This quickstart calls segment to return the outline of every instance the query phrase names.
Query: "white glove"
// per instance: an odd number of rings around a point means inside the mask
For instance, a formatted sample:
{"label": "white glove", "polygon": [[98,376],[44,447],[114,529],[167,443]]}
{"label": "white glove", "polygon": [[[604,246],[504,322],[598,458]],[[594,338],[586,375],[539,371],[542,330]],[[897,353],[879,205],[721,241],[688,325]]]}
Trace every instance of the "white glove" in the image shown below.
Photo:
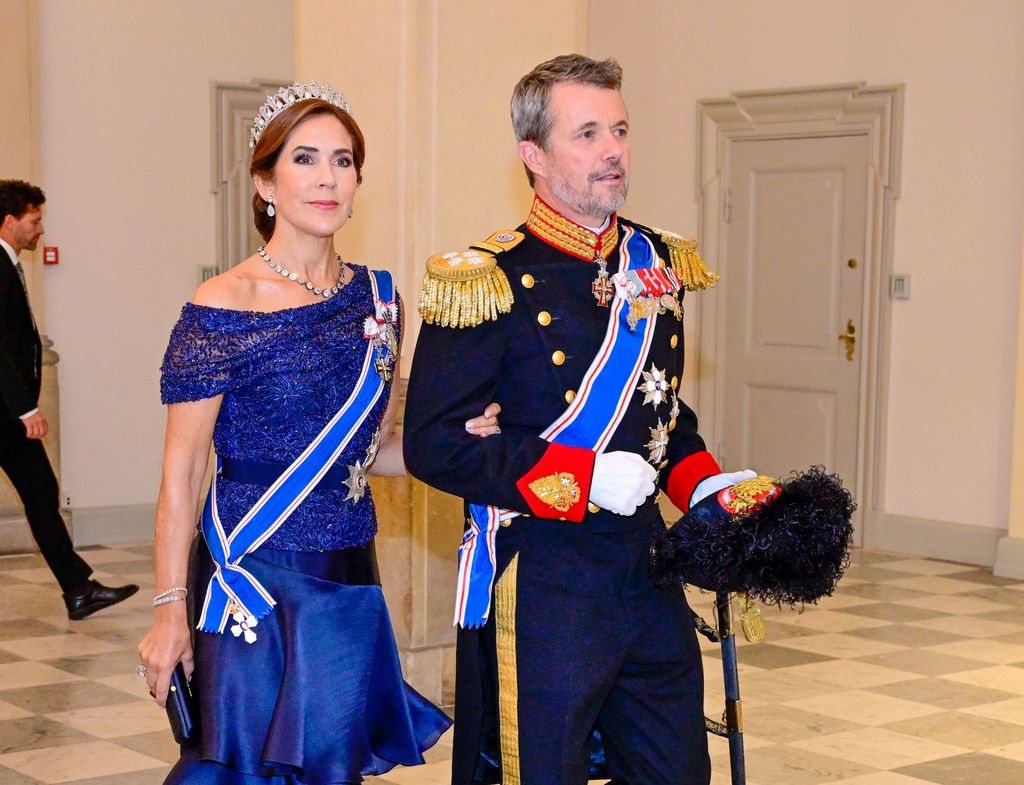
{"label": "white glove", "polygon": [[620,515],[632,515],[648,496],[655,492],[657,473],[653,466],[637,454],[623,451],[608,452],[596,455],[591,482],[590,501],[598,506]]}
{"label": "white glove", "polygon": [[750,469],[737,472],[716,474],[706,478],[698,484],[691,495],[690,504],[691,508],[707,497],[742,481],[753,479],[759,475]]}

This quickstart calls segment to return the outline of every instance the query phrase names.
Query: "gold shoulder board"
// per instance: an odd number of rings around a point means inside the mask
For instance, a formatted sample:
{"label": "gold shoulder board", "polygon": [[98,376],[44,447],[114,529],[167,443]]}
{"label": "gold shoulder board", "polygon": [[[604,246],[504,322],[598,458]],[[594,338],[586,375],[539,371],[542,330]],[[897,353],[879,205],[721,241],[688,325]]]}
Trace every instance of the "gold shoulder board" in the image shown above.
{"label": "gold shoulder board", "polygon": [[498,266],[494,254],[474,249],[461,252],[450,252],[431,256],[427,262],[427,270],[419,293],[418,311],[426,323],[453,328],[474,327],[487,320],[495,321],[499,313],[509,313],[514,299],[508,280],[503,270]]}
{"label": "gold shoulder board", "polygon": [[660,236],[669,249],[670,261],[686,290],[693,291],[714,287],[720,276],[708,269],[697,250],[696,241],[662,229],[654,229]]}
{"label": "gold shoulder board", "polygon": [[488,252],[495,255],[503,253],[510,250],[520,243],[526,237],[523,233],[512,230],[505,229],[494,233],[484,241],[475,243],[469,247]]}

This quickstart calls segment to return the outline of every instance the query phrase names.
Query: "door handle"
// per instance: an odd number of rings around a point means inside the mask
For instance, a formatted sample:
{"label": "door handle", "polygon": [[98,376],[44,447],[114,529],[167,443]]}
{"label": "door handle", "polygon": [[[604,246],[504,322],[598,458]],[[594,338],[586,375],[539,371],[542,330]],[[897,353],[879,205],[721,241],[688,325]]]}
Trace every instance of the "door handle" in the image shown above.
{"label": "door handle", "polygon": [[846,359],[851,362],[853,361],[856,339],[856,331],[852,319],[849,319],[847,325],[846,332],[838,335],[837,339],[845,343]]}

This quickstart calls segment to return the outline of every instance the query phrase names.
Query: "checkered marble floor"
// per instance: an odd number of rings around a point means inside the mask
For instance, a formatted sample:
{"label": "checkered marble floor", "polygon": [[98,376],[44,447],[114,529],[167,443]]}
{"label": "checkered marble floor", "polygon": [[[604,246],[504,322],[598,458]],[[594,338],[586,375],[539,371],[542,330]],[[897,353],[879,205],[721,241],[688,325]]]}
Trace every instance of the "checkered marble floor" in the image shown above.
{"label": "checkered marble floor", "polygon": [[[995,578],[987,569],[883,553],[857,551],[836,595],[800,613],[766,608],[768,640],[753,645],[740,639],[739,652],[748,785],[1021,785],[1024,781],[1024,583]],[[137,582],[143,591],[123,604],[79,623],[67,621],[57,587],[38,555],[0,557],[0,784],[70,783],[82,785],[150,785],[161,782],[177,754],[162,711],[150,701],[136,673],[135,645],[149,625],[152,576],[151,545],[88,549],[87,557],[104,583]],[[450,733],[428,755],[428,764],[370,780],[378,785],[440,785],[449,781]],[[702,638],[707,688],[706,712],[717,719],[724,705],[719,648]],[[715,785],[730,784],[727,742],[711,737]],[[694,591],[690,604],[710,619],[711,596]]]}

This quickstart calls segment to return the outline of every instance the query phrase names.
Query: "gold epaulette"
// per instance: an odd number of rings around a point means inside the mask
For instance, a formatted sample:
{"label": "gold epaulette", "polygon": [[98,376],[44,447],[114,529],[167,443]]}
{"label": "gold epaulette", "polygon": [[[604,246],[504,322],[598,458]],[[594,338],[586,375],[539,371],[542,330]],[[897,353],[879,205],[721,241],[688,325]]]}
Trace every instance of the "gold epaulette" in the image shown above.
{"label": "gold epaulette", "polygon": [[430,256],[418,300],[418,311],[426,323],[453,328],[474,327],[487,320],[495,321],[499,313],[509,313],[514,299],[506,274],[498,265],[494,253],[471,249],[463,252],[451,252]]}
{"label": "gold epaulette", "polygon": [[697,245],[694,240],[660,229],[654,229],[660,236],[669,249],[670,261],[685,289],[691,291],[702,290],[710,287],[714,287],[720,276],[708,269],[697,250]]}

